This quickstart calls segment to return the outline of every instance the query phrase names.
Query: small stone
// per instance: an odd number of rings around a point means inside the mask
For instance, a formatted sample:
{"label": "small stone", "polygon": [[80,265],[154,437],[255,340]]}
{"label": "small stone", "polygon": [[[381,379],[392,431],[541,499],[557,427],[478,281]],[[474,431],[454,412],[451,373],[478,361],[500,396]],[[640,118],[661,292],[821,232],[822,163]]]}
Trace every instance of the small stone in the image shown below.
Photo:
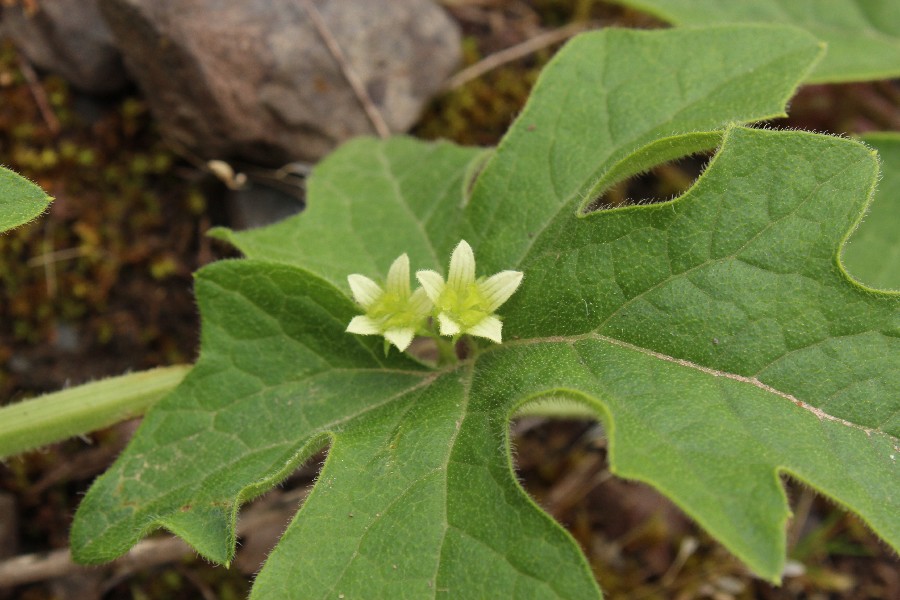
{"label": "small stone", "polygon": [[[349,138],[375,131],[339,64],[297,0],[100,0],[101,8],[124,56],[130,72],[140,86],[165,136],[205,159],[242,159],[273,166],[295,160],[315,161]],[[314,3],[353,71],[392,131],[403,132],[415,122],[425,102],[438,91],[460,58],[460,36],[457,25],[431,0],[319,0]]]}

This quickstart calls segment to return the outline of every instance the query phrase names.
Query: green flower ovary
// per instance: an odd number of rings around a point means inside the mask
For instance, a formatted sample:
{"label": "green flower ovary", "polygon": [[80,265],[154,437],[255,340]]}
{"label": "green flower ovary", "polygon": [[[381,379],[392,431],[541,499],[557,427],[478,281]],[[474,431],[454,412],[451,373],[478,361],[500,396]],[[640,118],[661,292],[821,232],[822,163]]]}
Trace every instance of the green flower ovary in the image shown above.
{"label": "green flower ovary", "polygon": [[488,299],[479,291],[479,284],[484,280],[483,276],[476,281],[464,286],[455,287],[450,285],[446,286],[436,303],[439,312],[445,312],[465,330],[476,325],[493,313]]}
{"label": "green flower ovary", "polygon": [[382,330],[407,327],[422,320],[422,315],[415,311],[409,297],[392,291],[386,291],[366,312],[367,316],[378,323]]}

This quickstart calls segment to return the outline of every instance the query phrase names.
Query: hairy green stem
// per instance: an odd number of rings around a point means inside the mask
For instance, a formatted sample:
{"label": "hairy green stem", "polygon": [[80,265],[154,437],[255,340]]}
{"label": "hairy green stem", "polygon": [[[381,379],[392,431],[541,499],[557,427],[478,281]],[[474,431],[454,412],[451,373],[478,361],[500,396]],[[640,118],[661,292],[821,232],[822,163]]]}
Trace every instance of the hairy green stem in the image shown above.
{"label": "hairy green stem", "polygon": [[450,341],[445,340],[438,335],[434,336],[439,354],[439,359],[438,366],[443,366],[457,363],[459,359],[456,353],[456,344],[457,338],[455,337]]}
{"label": "hairy green stem", "polygon": [[155,369],[111,378],[78,386],[20,402],[0,409],[0,459],[74,436],[112,425],[118,422],[142,415],[153,404],[179,384],[190,369],[190,364]]}

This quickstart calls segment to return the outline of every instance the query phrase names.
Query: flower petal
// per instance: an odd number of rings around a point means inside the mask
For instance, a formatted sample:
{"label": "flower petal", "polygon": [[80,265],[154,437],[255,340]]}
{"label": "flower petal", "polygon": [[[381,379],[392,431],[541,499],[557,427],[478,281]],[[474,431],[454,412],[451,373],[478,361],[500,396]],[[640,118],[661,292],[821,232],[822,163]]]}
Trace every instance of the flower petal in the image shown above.
{"label": "flower petal", "polygon": [[490,277],[478,284],[478,288],[481,293],[489,304],[488,310],[493,312],[507,300],[517,289],[523,278],[523,272],[507,270],[496,274]]}
{"label": "flower petal", "polygon": [[465,240],[461,240],[451,255],[447,284],[456,289],[461,289],[474,281],[475,275],[475,259],[473,251],[469,245]]}
{"label": "flower petal", "polygon": [[348,282],[355,300],[364,308],[368,309],[371,306],[383,295],[383,291],[379,285],[367,277],[359,274],[352,274],[348,276]]}
{"label": "flower petal", "polygon": [[486,338],[498,344],[502,342],[502,322],[496,317],[491,315],[486,317],[476,325],[468,329],[467,333],[471,335]]}
{"label": "flower petal", "polygon": [[416,273],[416,277],[422,286],[429,299],[434,303],[437,302],[446,285],[441,275],[435,271],[431,270],[421,270]]}
{"label": "flower petal", "polygon": [[416,315],[422,318],[426,317],[433,310],[433,304],[431,300],[428,296],[425,289],[420,287],[414,291],[410,297],[408,305],[411,311]]}
{"label": "flower petal", "polygon": [[346,332],[364,335],[374,335],[380,333],[380,328],[376,322],[367,316],[361,315],[353,318],[346,328]]}
{"label": "flower petal", "polygon": [[409,346],[413,338],[415,333],[413,328],[404,328],[400,329],[390,329],[384,332],[384,337],[401,351],[405,351]]}
{"label": "flower petal", "polygon": [[450,336],[455,336],[461,333],[461,327],[448,315],[442,312],[438,315],[438,319],[441,335]]}
{"label": "flower petal", "polygon": [[404,253],[397,258],[392,264],[387,275],[386,290],[396,294],[402,298],[407,298],[410,294],[410,277],[409,260],[408,255]]}

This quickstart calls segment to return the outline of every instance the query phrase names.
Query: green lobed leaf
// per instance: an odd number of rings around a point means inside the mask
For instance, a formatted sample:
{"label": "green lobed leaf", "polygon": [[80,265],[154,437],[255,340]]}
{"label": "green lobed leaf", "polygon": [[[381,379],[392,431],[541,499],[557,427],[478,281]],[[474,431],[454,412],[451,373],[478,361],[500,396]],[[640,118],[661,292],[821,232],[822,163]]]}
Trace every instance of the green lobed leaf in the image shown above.
{"label": "green lobed leaf", "polygon": [[847,270],[865,284],[880,289],[900,289],[900,234],[897,229],[900,222],[900,132],[868,133],[860,138],[879,152],[882,162],[882,178],[879,183],[877,196],[864,219],[853,233],[844,249],[842,260]]}
{"label": "green lobed leaf", "polygon": [[[867,207],[878,167],[873,153],[857,142],[818,135],[725,127],[728,122],[775,114],[816,55],[816,43],[788,29],[760,27],[645,33],[605,32],[574,41],[547,69],[521,117],[487,164],[478,151],[402,140],[352,142],[322,164],[310,183],[309,213],[274,228],[230,236],[256,260],[228,261],[201,270],[196,283],[204,329],[200,361],[179,389],[151,411],[124,455],[90,490],[76,516],[71,538],[75,558],[89,563],[113,559],[155,527],[175,531],[210,559],[226,563],[234,554],[234,518],[240,503],[265,491],[326,443],[330,452],[315,487],[258,576],[253,597],[596,597],[600,594],[576,543],[519,488],[510,464],[508,420],[522,404],[549,397],[578,401],[601,418],[609,434],[611,470],[624,477],[644,480],[664,492],[759,574],[776,581],[784,561],[784,525],[789,513],[778,475],[795,476],[852,509],[894,548],[900,548],[899,509],[900,295],[866,289],[847,278],[838,261],[839,246]],[[502,309],[505,343],[451,368],[433,371],[396,356],[384,358],[379,341],[342,332],[357,309],[341,290],[350,271],[379,276],[394,257],[408,248],[415,268],[444,268],[449,249],[463,234],[474,246],[481,275],[509,267],[526,271],[523,287]],[[729,46],[702,68],[721,75],[717,91],[701,91],[629,132],[628,140],[604,135],[603,121],[627,128],[608,109],[612,96],[575,92],[570,79],[589,85],[609,83],[592,73],[621,73],[617,93],[637,99],[642,72],[667,78],[652,68],[694,39]],[[616,179],[685,151],[721,143],[715,158],[690,192],[668,203],[583,214],[584,203]],[[742,66],[753,86],[721,65],[725,54]],[[747,67],[741,44],[770,55]],[[724,88],[745,86],[732,98]],[[484,166],[473,187],[468,176]],[[718,115],[704,121],[705,106]]]}
{"label": "green lobed leaf", "polygon": [[[608,30],[577,36],[559,52],[541,75],[524,110],[486,164],[482,153],[445,144],[426,146],[401,137],[383,144],[366,139],[347,144],[321,163],[310,180],[308,208],[303,214],[266,228],[237,233],[220,230],[218,235],[232,242],[249,257],[301,265],[345,290],[349,272],[381,278],[395,257],[406,251],[417,268],[443,269],[452,247],[463,237],[481,248],[479,259],[487,271],[499,271],[518,261],[542,226],[574,197],[585,197],[660,162],[718,145],[718,130],[732,122],[749,122],[783,115],[786,102],[822,50],[814,38],[793,28],[769,26],[728,26],[689,31],[653,31]],[[480,172],[468,201],[469,178]]]}
{"label": "green lobed leaf", "polygon": [[14,228],[29,222],[43,213],[49,205],[52,200],[40,187],[14,172],[0,166],[0,232]]}
{"label": "green lobed leaf", "polygon": [[714,369],[760,380],[843,419],[900,436],[900,385],[894,348],[900,324],[897,295],[869,293],[847,279],[835,252],[864,211],[878,175],[875,154],[856,142],[804,133],[786,134],[737,128],[730,131],[718,154],[692,189],[675,202],[583,214],[564,210],[546,229],[517,268],[532,275],[504,308],[509,336],[526,338],[593,331]]}
{"label": "green lobed leaf", "polygon": [[[364,409],[377,399],[347,393],[357,385],[388,390],[388,396],[421,379],[423,373],[413,372],[393,377],[380,369],[388,365],[410,366],[400,359],[386,360],[374,340],[342,334],[356,308],[347,298],[322,281],[297,270],[251,261],[222,261],[196,273],[196,292],[204,318],[199,362],[175,392],[158,403],[146,416],[134,441],[117,464],[118,475],[110,471],[99,480],[79,511],[87,516],[72,529],[72,546],[89,562],[108,559],[124,552],[161,518],[171,529],[181,529],[199,513],[205,521],[221,521],[206,533],[217,537],[197,542],[194,535],[184,535],[209,559],[227,563],[233,550],[233,532],[226,521],[233,518],[239,491],[244,498],[256,495],[243,489],[269,470],[290,470],[298,441],[308,435],[310,420],[347,418],[350,411]],[[94,528],[102,530],[115,523],[99,537],[90,532]],[[321,440],[299,458],[320,448]],[[104,509],[91,512],[95,501]],[[316,404],[316,392],[323,394]]]}
{"label": "green lobed leaf", "polygon": [[612,1],[639,9],[676,25],[699,26],[727,23],[778,23],[795,25],[808,31],[828,45],[828,53],[808,79],[813,83],[826,83],[894,78],[900,76],[900,3],[894,0],[616,0]]}

